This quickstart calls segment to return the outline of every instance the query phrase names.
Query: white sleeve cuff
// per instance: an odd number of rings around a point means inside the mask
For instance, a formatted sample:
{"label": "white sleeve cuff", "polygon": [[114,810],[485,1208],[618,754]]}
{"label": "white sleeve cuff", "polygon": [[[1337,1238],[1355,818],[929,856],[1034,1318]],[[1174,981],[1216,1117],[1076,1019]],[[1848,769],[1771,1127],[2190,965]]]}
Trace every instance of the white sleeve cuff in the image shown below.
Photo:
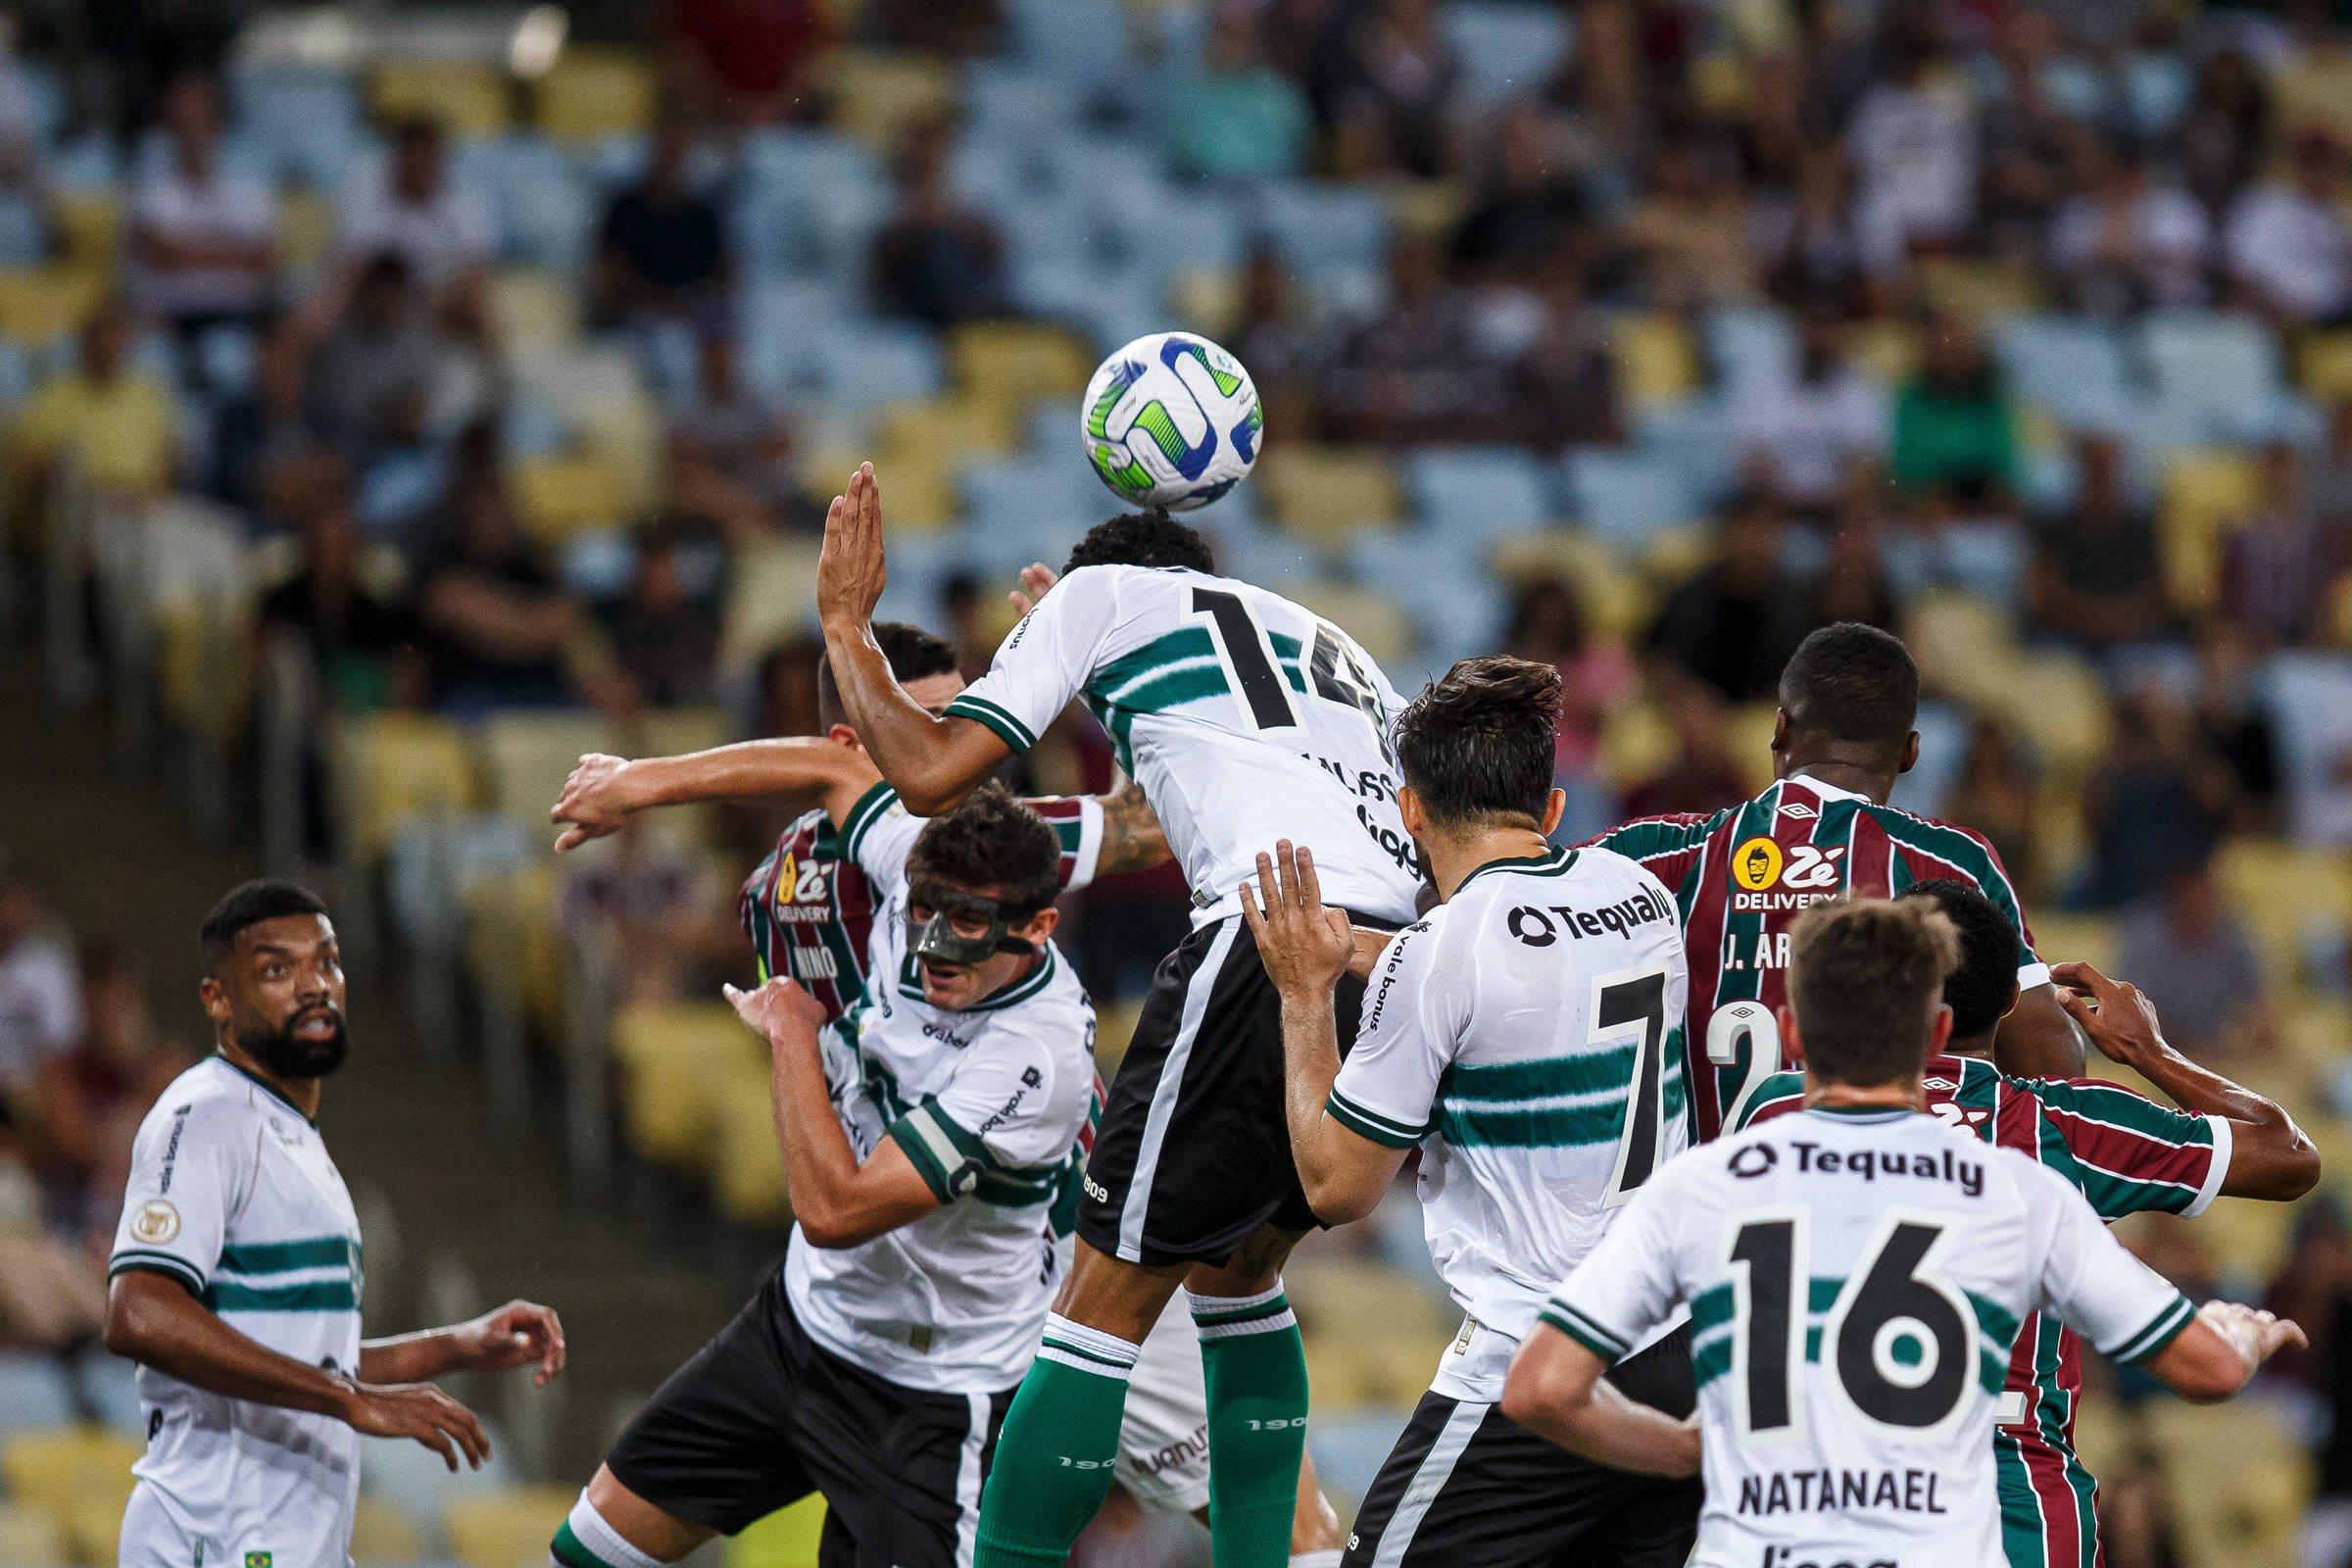
{"label": "white sleeve cuff", "polygon": [[2053,984],[2050,966],[2046,962],[2036,959],[2031,962],[2020,965],[2018,971],[2018,985],[2021,993],[2040,986]]}
{"label": "white sleeve cuff", "polygon": [[1090,796],[1081,798],[1079,816],[1080,835],[1069,873],[1064,885],[1066,891],[1077,891],[1089,886],[1096,877],[1104,835],[1104,809],[1100,800]]}
{"label": "white sleeve cuff", "polygon": [[2182,1212],[2184,1217],[2195,1217],[2204,1213],[2219,1195],[2228,1173],[2233,1151],[2233,1129],[2230,1120],[2218,1115],[2207,1115],[2205,1119],[2211,1129],[2213,1140],[2213,1152],[2208,1174],[2194,1200]]}

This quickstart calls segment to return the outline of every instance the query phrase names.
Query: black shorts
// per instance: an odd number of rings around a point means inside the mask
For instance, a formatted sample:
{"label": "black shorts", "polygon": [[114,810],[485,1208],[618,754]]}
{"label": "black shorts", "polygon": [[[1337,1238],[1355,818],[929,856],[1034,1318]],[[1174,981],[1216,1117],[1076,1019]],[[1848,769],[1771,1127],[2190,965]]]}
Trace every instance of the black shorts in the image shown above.
{"label": "black shorts", "polygon": [[[1151,1267],[1191,1262],[1221,1264],[1267,1222],[1300,1232],[1317,1226],[1293,1162],[1284,1102],[1285,1071],[1278,994],[1262,968],[1248,922],[1238,914],[1195,930],[1161,962],[1108,1095],[1087,1170],[1077,1228],[1086,1244],[1104,1253]],[[1337,991],[1337,1037],[1343,1054],[1353,1042],[1363,985],[1344,975]],[[1358,924],[1389,925],[1355,914]]]}
{"label": "black shorts", "polygon": [[780,1268],[744,1309],[658,1390],[618,1438],[605,1463],[628,1491],[675,1516],[729,1535],[815,1491],[826,1497],[828,1512],[819,1551],[821,1568],[956,1568],[960,1543],[967,1554],[977,1524],[982,1485],[1013,1390],[967,1396],[906,1389],[835,1355],[808,1338],[792,1311]]}
{"label": "black shorts", "polygon": [[[1622,1472],[1570,1453],[1505,1417],[1496,1405],[1465,1402],[1426,1393],[1366,1496],[1345,1550],[1344,1568],[1682,1568],[1694,1544],[1703,1487],[1698,1477],[1676,1480]],[[1608,1376],[1629,1397],[1682,1417],[1691,1413],[1694,1397],[1687,1328],[1625,1361]]]}

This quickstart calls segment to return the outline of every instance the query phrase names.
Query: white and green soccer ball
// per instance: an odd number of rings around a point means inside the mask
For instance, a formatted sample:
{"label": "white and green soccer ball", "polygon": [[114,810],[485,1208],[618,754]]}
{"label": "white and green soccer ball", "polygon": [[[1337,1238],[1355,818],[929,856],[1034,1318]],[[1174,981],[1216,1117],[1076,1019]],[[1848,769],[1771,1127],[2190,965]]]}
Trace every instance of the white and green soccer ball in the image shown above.
{"label": "white and green soccer ball", "polygon": [[1248,475],[1258,454],[1263,419],[1257,390],[1239,361],[1208,339],[1183,332],[1163,332],[1138,338],[1109,356],[1093,374],[1081,412],[1081,432],[1090,462],[1104,484],[1128,504],[1187,511],[1218,500]]}

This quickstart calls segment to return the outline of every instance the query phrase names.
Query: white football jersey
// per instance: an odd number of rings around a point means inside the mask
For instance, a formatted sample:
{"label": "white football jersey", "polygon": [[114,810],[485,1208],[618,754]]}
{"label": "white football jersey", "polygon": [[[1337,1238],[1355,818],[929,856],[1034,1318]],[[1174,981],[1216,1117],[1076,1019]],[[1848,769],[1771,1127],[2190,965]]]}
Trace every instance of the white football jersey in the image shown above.
{"label": "white football jersey", "polygon": [[1421,870],[1394,802],[1398,780],[1388,738],[1402,702],[1372,660],[1345,632],[1286,599],[1242,582],[1180,568],[1089,565],[1068,573],[1003,642],[989,670],[945,710],[986,725],[1017,752],[1026,751],[1073,699],[1083,697],[1149,799],[1195,895],[1196,924],[1239,913],[1237,887],[1281,837],[1312,848],[1326,903],[1399,923],[1413,918]]}
{"label": "white football jersey", "polygon": [[1704,1446],[1705,1500],[1693,1563],[1718,1568],[1817,1561],[1896,1562],[1903,1568],[1979,1568],[2003,1561],[1992,1439],[1995,1408],[2021,1320],[2046,1309],[2083,1334],[2110,1359],[2135,1363],[2161,1350],[2195,1315],[2188,1299],[2124,1250],[2076,1189],[2032,1158],[1912,1111],[1809,1109],[1703,1145],[1660,1170],[1544,1310],[1543,1318],[1613,1361],[1681,1302],[1689,1302]]}
{"label": "white football jersey", "polygon": [[965,1011],[945,1011],[922,1001],[919,977],[906,951],[906,858],[926,820],[911,817],[888,791],[868,797],[843,829],[843,854],[862,869],[876,897],[864,996],[823,1038],[835,1110],[860,1162],[887,1137],[895,1139],[941,1200],[941,1208],[857,1247],[830,1250],[811,1246],[796,1226],[786,1259],[786,1279],[794,1310],[811,1336],[837,1354],[903,1387],[949,1393],[994,1392],[1019,1383],[1032,1360],[1060,1269],[1054,1249],[1056,1205],[1074,1210],[1081,1140],[1097,1110],[1093,1007],[1066,961],[1049,942],[1043,961],[1016,983]]}
{"label": "white football jersey", "polygon": [[[184,1071],[159,1098],[137,1134],[109,1274],[145,1270],[175,1280],[241,1335],[296,1360],[358,1377],[361,1340],[362,1242],[353,1203],[316,1127],[276,1091],[218,1054]],[[138,1494],[128,1517],[147,1533],[172,1533],[173,1542],[124,1542],[124,1560],[175,1560],[199,1546],[204,1562],[345,1563],[359,1481],[359,1435],[331,1416],[245,1401],[200,1390],[142,1365],[136,1373],[149,1446],[133,1469]]]}
{"label": "white football jersey", "polygon": [[1591,848],[1490,862],[1462,882],[1449,900],[1392,941],[1364,999],[1358,1032],[1328,1100],[1329,1114],[1355,1133],[1394,1148],[1422,1146],[1417,1186],[1434,1264],[1473,1322],[1441,1363],[1438,1391],[1459,1399],[1495,1401],[1513,1346],[1475,1333],[1482,1326],[1513,1343],[1527,1332],[1547,1296],[1598,1241],[1622,1203],[1687,1143],[1681,1042],[1688,978],[1676,908],[1663,887],[1629,858]]}

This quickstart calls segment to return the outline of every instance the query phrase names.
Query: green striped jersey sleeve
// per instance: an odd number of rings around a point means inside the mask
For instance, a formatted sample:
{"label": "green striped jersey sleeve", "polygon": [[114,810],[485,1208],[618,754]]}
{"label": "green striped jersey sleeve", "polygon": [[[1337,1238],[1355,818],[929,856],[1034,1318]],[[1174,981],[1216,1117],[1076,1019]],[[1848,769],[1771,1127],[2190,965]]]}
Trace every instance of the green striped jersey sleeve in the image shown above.
{"label": "green striped jersey sleeve", "polygon": [[898,795],[887,782],[878,782],[861,795],[852,808],[840,827],[844,858],[855,860],[865,838],[874,824],[898,803]]}
{"label": "green striped jersey sleeve", "polygon": [[945,711],[946,716],[962,717],[979,723],[998,735],[1014,753],[1025,753],[1036,745],[1037,737],[1020,718],[999,704],[968,691],[952,700]]}
{"label": "green striped jersey sleeve", "polygon": [[994,1172],[997,1165],[979,1137],[960,1126],[941,1109],[935,1097],[909,1109],[888,1128],[888,1136],[898,1143],[936,1199],[944,1205],[978,1189],[982,1182]]}

